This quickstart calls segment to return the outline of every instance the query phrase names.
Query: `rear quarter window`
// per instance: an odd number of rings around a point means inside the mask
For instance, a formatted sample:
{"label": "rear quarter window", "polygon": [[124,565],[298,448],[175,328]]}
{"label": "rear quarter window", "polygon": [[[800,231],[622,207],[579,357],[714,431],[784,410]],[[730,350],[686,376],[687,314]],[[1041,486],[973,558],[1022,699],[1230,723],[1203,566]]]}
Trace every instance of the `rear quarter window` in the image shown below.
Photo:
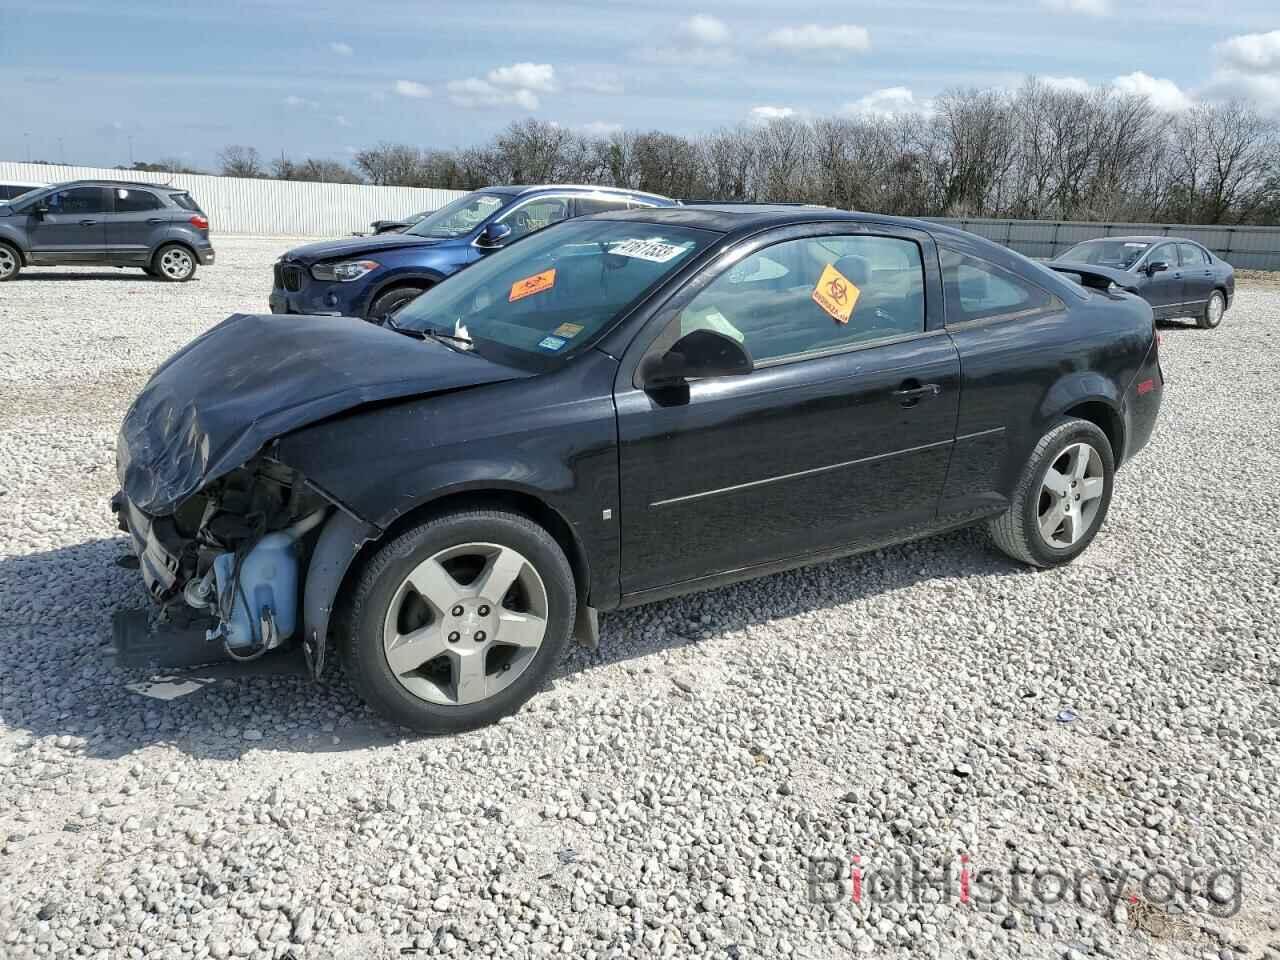
{"label": "rear quarter window", "polygon": [[171,200],[177,205],[182,208],[189,211],[198,213],[203,212],[191,195],[187,193],[174,193],[169,195]]}
{"label": "rear quarter window", "polygon": [[940,250],[946,306],[947,323],[951,324],[983,320],[1009,319],[1065,309],[1065,305],[1058,297],[1027,279],[981,259],[943,248]]}

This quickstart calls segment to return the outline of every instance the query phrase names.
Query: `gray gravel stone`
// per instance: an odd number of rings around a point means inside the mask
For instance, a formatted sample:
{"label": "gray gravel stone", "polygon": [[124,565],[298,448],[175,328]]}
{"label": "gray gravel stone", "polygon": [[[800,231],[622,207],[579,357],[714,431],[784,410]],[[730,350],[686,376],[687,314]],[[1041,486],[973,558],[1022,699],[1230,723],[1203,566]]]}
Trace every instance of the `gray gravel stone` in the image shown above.
{"label": "gray gravel stone", "polygon": [[[155,283],[132,271],[40,269],[2,289],[6,362],[0,369],[0,744],[0,956],[138,957],[365,958],[402,955],[640,957],[947,957],[1216,955],[1233,943],[1273,953],[1280,855],[1272,839],[1280,833],[1280,571],[1274,557],[1280,502],[1280,285],[1243,285],[1220,330],[1164,330],[1165,408],[1151,446],[1120,471],[1107,525],[1076,565],[1036,573],[1009,564],[972,530],[603,617],[601,651],[571,650],[549,689],[506,723],[464,736],[417,740],[371,716],[338,677],[320,687],[297,677],[245,674],[162,695],[109,660],[110,614],[146,602],[137,572],[114,565],[126,548],[104,505],[114,489],[114,434],[126,407],[157,363],[230,312],[263,309],[271,262],[290,242],[218,238],[219,263],[185,286]],[[1004,879],[1015,864],[1023,893],[1052,872],[1105,867],[1108,893],[1127,871],[1116,909],[1022,903],[975,910],[929,887],[904,902],[874,899],[870,877],[905,856],[933,872],[964,857]],[[1167,908],[1126,898],[1156,866],[1193,880]],[[1231,895],[1195,880],[1237,865],[1242,870],[1240,913],[1213,917]],[[810,902],[808,863],[831,856],[839,878],[831,902]],[[868,875],[861,904],[851,901],[853,856]]]}

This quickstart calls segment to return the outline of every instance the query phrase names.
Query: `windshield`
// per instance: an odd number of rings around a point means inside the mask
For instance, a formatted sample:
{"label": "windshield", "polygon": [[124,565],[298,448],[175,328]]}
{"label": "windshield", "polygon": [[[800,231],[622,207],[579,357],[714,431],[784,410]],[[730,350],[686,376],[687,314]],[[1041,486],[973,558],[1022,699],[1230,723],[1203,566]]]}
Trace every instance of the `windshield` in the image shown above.
{"label": "windshield", "polygon": [[1062,261],[1069,261],[1126,270],[1136,262],[1151,245],[1145,241],[1105,240],[1093,240],[1078,244],[1055,259]]}
{"label": "windshield", "polygon": [[467,234],[500,209],[510,198],[495,194],[471,193],[422,218],[404,233],[412,235],[441,239],[450,239]]}
{"label": "windshield", "polygon": [[719,235],[708,231],[641,222],[585,219],[556,224],[491,255],[411,301],[393,316],[397,328],[465,336],[474,341],[477,352],[551,359],[568,354],[603,331],[643,294],[715,241]]}

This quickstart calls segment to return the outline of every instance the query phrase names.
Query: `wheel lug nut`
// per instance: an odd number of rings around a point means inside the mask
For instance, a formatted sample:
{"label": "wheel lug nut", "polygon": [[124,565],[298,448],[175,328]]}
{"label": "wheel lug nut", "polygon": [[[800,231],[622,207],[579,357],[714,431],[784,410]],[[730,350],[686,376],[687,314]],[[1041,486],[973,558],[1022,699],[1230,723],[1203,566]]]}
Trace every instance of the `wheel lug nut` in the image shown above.
{"label": "wheel lug nut", "polygon": [[448,641],[452,643],[456,643],[460,640],[460,636],[459,632],[455,631],[448,634]]}
{"label": "wheel lug nut", "polygon": [[490,608],[486,605],[481,605],[477,612],[479,616],[484,617],[488,616],[490,612]]}
{"label": "wheel lug nut", "polygon": [[486,638],[486,635],[484,631],[476,631],[474,635],[475,642],[484,642]]}
{"label": "wheel lug nut", "polygon": [[458,617],[462,616],[464,612],[464,609],[462,605],[455,605],[451,612],[453,616]]}

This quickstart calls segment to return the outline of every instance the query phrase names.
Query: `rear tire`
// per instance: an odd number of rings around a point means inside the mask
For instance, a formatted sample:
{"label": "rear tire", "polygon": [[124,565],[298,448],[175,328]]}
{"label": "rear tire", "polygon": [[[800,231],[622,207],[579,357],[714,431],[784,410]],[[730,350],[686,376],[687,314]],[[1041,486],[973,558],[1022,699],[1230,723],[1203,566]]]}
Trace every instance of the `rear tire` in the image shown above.
{"label": "rear tire", "polygon": [[176,243],[165,245],[158,249],[151,262],[151,267],[154,276],[163,281],[170,282],[187,282],[195,275],[197,268],[197,259],[189,248]]}
{"label": "rear tire", "polygon": [[11,245],[6,243],[0,243],[0,282],[11,280],[18,276],[22,266],[21,252]]}
{"label": "rear tire", "polygon": [[372,323],[382,324],[395,311],[411,301],[424,292],[426,288],[418,285],[402,285],[390,289],[380,294],[372,303],[365,318]]}
{"label": "rear tire", "polygon": [[1219,326],[1223,318],[1226,307],[1225,297],[1221,291],[1215,290],[1212,294],[1203,311],[1197,319],[1197,326],[1203,329],[1213,329]]}
{"label": "rear tire", "polygon": [[447,513],[417,526],[377,550],[360,574],[339,627],[339,654],[349,680],[361,698],[384,717],[423,733],[451,733],[479,728],[517,711],[541,686],[562,657],[576,617],[576,591],[572,572],[562,549],[547,531],[523,515],[504,511],[471,509]]}
{"label": "rear tire", "polygon": [[1014,559],[1043,569],[1070,563],[1087,548],[1105,520],[1112,494],[1115,472],[1114,456],[1106,434],[1092,422],[1070,418],[1053,426],[1036,445],[1019,479],[1006,512],[988,522],[988,530],[998,549]]}

